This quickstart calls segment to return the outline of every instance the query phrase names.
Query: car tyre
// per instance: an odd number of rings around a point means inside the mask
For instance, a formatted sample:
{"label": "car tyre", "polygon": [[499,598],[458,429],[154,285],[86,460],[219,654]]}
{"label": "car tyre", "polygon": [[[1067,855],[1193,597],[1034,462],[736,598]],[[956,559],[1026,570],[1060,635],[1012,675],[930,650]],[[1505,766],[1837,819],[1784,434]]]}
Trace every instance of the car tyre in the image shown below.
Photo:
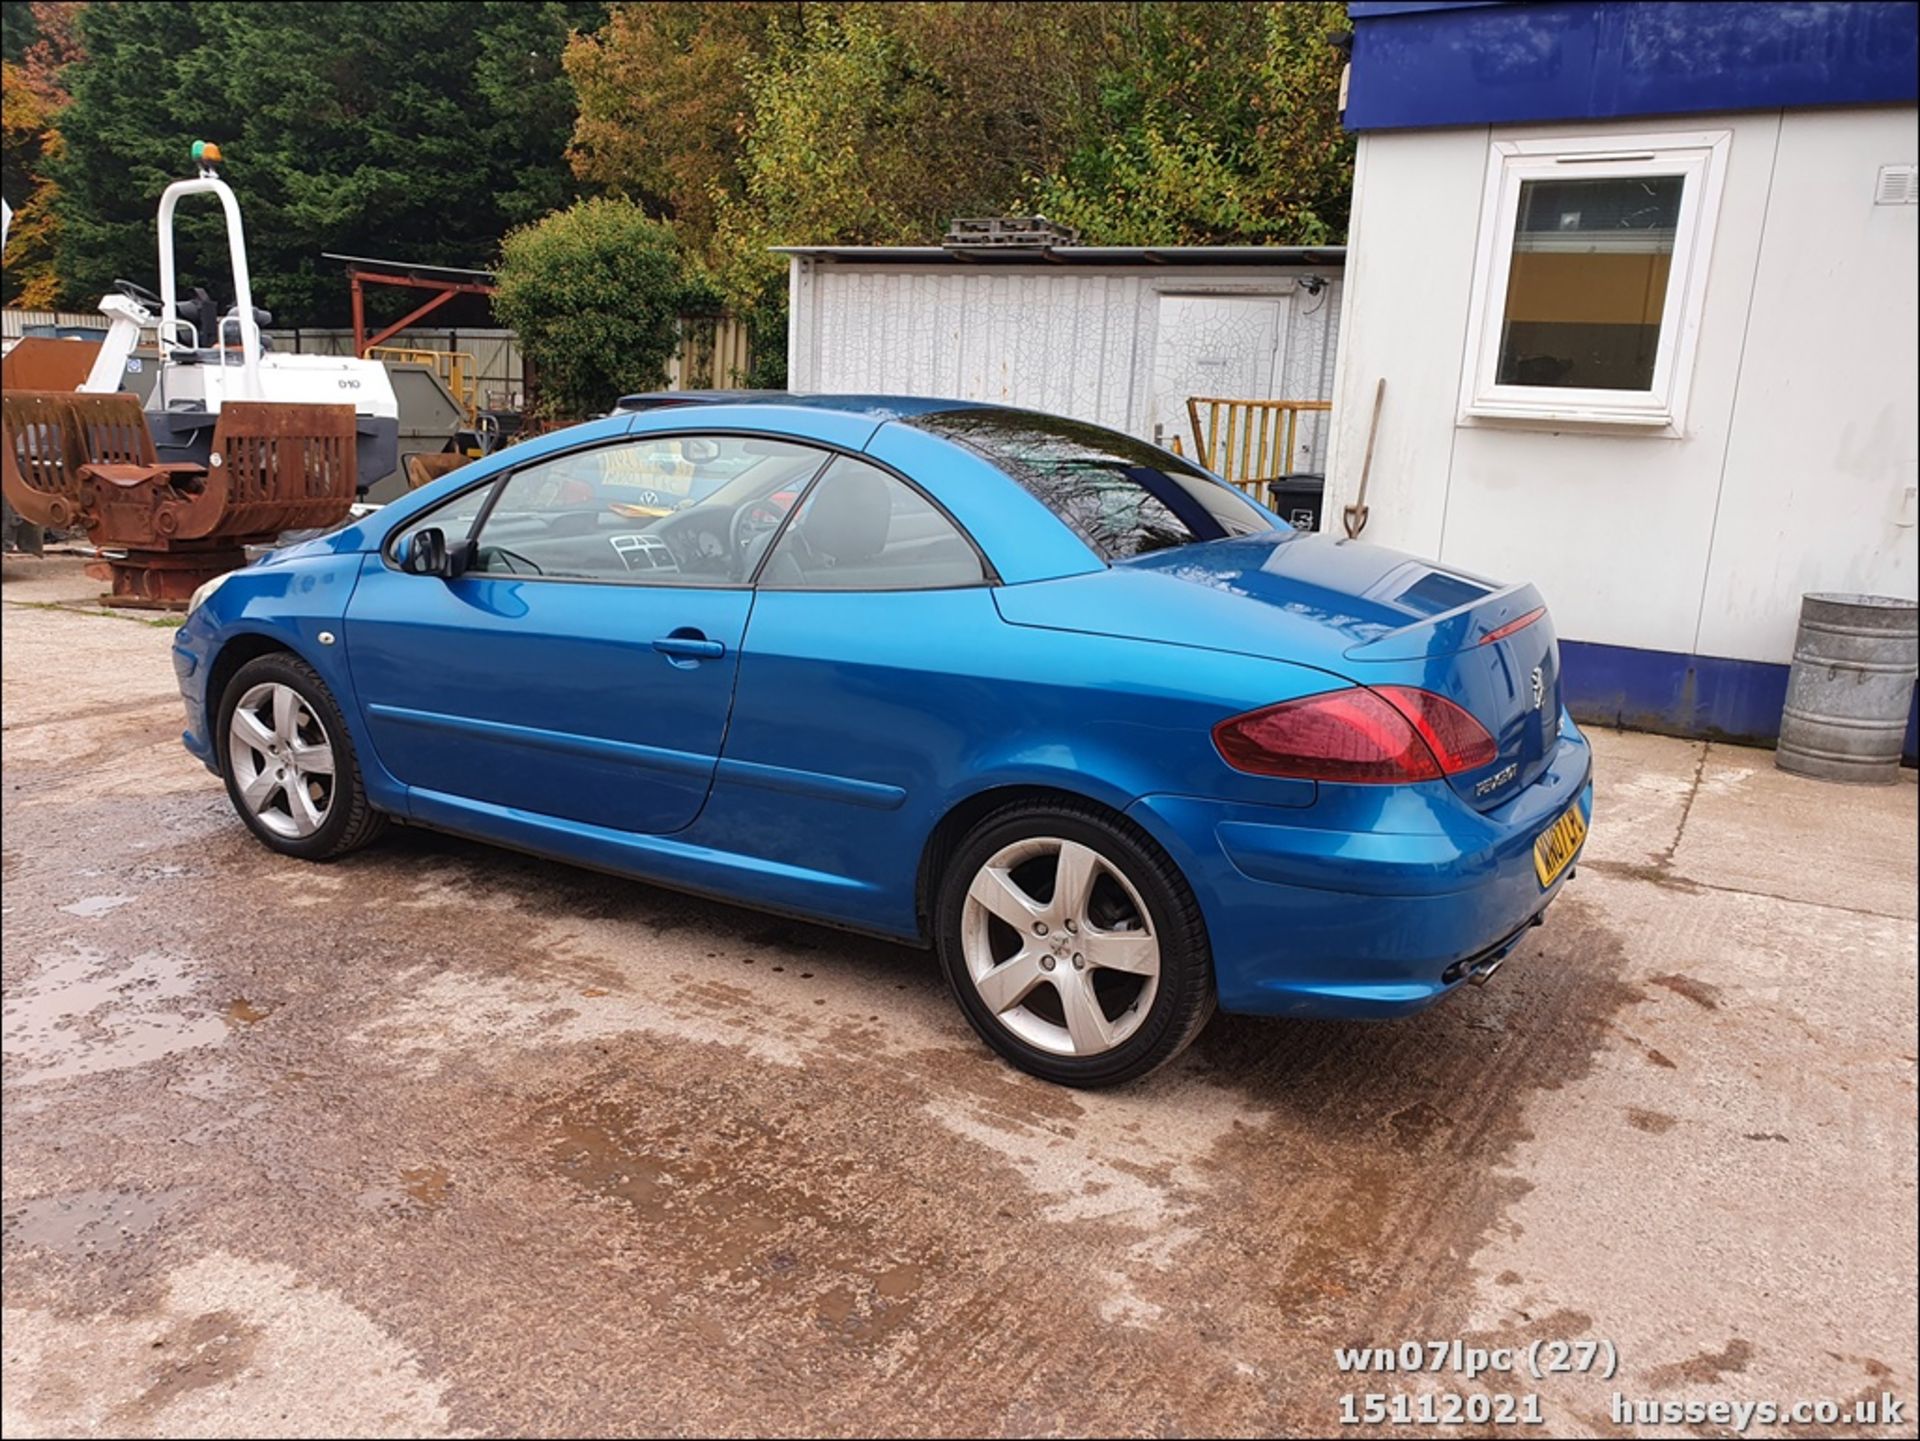
{"label": "car tyre", "polygon": [[388,818],[368,800],[349,729],[336,700],[315,670],[292,654],[276,651],[241,665],[220,698],[215,732],[226,789],[237,814],[260,841],[281,854],[313,861],[333,860],[371,843],[385,828]]}
{"label": "car tyre", "polygon": [[990,1046],[1018,1067],[1053,1083],[1083,1088],[1117,1085],[1143,1076],[1174,1059],[1195,1039],[1213,1012],[1216,996],[1209,941],[1197,901],[1176,866],[1140,827],[1090,804],[1014,802],[984,817],[950,852],[938,884],[934,921],[936,949],[945,975],[967,1019]]}

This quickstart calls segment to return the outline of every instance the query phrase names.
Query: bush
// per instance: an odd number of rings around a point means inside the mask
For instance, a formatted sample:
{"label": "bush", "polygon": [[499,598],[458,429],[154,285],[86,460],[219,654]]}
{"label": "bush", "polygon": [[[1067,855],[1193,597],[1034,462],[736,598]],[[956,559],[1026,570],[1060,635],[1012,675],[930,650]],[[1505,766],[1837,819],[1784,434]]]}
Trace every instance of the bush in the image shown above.
{"label": "bush", "polygon": [[750,364],[740,383],[746,389],[787,390],[789,381],[787,363],[789,316],[788,277],[783,273],[769,278],[747,305],[736,310],[747,328]]}
{"label": "bush", "polygon": [[650,219],[638,206],[624,200],[601,198],[582,201],[508,234],[503,247],[493,311],[516,334],[537,375],[539,413],[554,419],[576,419],[605,412],[621,394],[662,388],[678,342],[676,320],[684,308],[710,303],[705,285],[693,276],[670,223]]}

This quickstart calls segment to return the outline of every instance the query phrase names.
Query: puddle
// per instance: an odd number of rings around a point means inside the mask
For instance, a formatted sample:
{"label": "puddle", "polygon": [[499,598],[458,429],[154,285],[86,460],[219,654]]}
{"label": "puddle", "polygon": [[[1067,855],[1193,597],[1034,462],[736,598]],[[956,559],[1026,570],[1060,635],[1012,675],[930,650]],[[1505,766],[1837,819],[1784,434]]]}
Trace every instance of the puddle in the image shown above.
{"label": "puddle", "polygon": [[63,959],[47,962],[6,1001],[0,1025],[11,1080],[25,1085],[144,1065],[177,1053],[220,1043],[230,1027],[221,1016],[205,1013],[189,999],[195,986],[188,959],[160,952],[145,953],[128,960],[111,958],[96,950],[82,949]]}
{"label": "puddle", "polygon": [[401,1177],[406,1194],[418,1203],[431,1209],[437,1208],[444,1203],[450,1188],[450,1181],[446,1172],[438,1167],[429,1166],[401,1171]]}
{"label": "puddle", "polygon": [[18,1248],[43,1250],[68,1258],[83,1258],[121,1251],[139,1242],[157,1224],[178,1192],[170,1190],[150,1194],[111,1190],[85,1190],[28,1201],[6,1210],[3,1227],[10,1251]]}
{"label": "puddle", "polygon": [[1650,977],[1651,984],[1665,988],[1707,1010],[1719,1009],[1721,992],[1718,988],[1710,984],[1682,974],[1669,974]]}
{"label": "puddle", "polygon": [[557,1134],[548,1147],[553,1166],[572,1184],[592,1194],[619,1200],[643,1213],[656,1213],[673,1182],[666,1166],[639,1147],[626,1145],[605,1119],[557,1118]]}
{"label": "puddle", "polygon": [[907,1263],[881,1273],[876,1279],[875,1288],[881,1296],[890,1299],[899,1299],[910,1295],[919,1289],[924,1279],[924,1267]]}
{"label": "puddle", "polygon": [[75,903],[58,908],[64,913],[87,919],[97,918],[134,901],[135,896],[115,894],[91,896]]}
{"label": "puddle", "polygon": [[230,1028],[236,1029],[243,1026],[251,1026],[266,1018],[276,1008],[269,1006],[259,1006],[243,997],[230,1001],[222,1016]]}
{"label": "puddle", "polygon": [[399,1173],[397,1183],[366,1188],[355,1199],[363,1210],[403,1217],[423,1215],[440,1209],[446,1202],[452,1189],[451,1178],[443,1168],[435,1166],[402,1169]]}

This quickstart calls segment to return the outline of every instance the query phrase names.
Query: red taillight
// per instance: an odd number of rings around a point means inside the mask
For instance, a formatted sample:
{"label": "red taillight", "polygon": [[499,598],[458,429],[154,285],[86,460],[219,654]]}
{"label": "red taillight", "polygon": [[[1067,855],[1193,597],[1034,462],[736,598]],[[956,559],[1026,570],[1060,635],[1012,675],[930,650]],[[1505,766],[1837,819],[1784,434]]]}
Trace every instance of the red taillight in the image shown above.
{"label": "red taillight", "polygon": [[1386,686],[1375,690],[1407,718],[1433,754],[1443,772],[1450,775],[1477,769],[1492,762],[1499,755],[1496,741],[1472,715],[1452,701],[1436,693],[1412,687]]}
{"label": "red taillight", "polygon": [[1546,613],[1546,607],[1538,607],[1530,611],[1481,637],[1478,644],[1483,645],[1495,643],[1525,628],[1542,618]]}
{"label": "red taillight", "polygon": [[1352,688],[1280,703],[1222,721],[1212,729],[1216,748],[1231,767],[1254,774],[1354,783],[1409,783],[1484,766],[1498,754],[1494,741],[1471,715],[1444,697],[1411,687]]}

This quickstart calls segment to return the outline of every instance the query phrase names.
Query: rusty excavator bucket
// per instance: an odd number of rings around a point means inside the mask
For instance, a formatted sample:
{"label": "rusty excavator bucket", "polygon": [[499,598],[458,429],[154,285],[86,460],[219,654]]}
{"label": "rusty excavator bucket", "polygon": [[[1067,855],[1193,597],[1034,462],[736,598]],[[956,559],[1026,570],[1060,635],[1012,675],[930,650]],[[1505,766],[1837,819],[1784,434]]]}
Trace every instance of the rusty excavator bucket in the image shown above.
{"label": "rusty excavator bucket", "polygon": [[208,463],[159,461],[139,398],[131,393],[89,394],[11,390],[0,398],[4,435],[4,497],[29,522],[55,528],[80,527],[111,564],[112,586],[106,604],[152,608],[182,608],[200,583],[245,563],[244,545],[270,541],[285,529],[327,527],[345,518],[355,497],[356,420],[353,406],[234,401],[219,410]]}

